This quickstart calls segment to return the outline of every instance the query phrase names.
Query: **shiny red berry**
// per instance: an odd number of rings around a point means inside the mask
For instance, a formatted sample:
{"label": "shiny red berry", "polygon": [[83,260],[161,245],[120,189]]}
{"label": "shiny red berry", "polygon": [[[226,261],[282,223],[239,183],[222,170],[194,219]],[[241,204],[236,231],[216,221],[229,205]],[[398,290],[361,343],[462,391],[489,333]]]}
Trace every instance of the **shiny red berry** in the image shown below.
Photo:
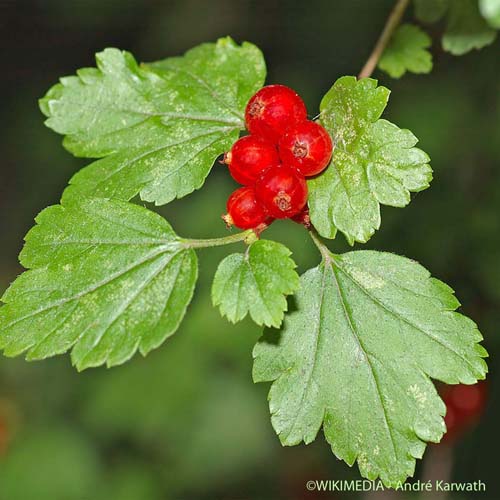
{"label": "shiny red berry", "polygon": [[255,228],[264,223],[268,222],[268,216],[256,199],[255,191],[253,187],[242,187],[233,192],[228,199],[227,204],[227,214],[222,217],[228,226],[234,225],[241,229],[248,229]]}
{"label": "shiny red berry", "polygon": [[276,144],[289,126],[300,121],[306,120],[307,116],[307,112],[305,104],[298,94],[294,90],[282,85],[269,85],[259,90],[248,102],[245,113],[246,126],[251,134],[259,135],[267,138]]}
{"label": "shiny red berry", "polygon": [[279,165],[280,161],[277,149],[274,144],[264,138],[259,136],[250,135],[241,138],[235,143],[230,151],[225,155],[224,162],[228,164],[229,170],[233,178],[239,183],[245,185],[253,185],[260,174],[267,168]]}
{"label": "shiny red berry", "polygon": [[323,171],[328,165],[333,151],[333,144],[329,133],[319,124],[315,122],[306,120],[291,126],[282,137],[279,142],[279,153],[283,163],[295,167],[306,177],[316,175]]}
{"label": "shiny red berry", "polygon": [[291,217],[297,214],[302,210],[306,203],[308,194],[307,185],[304,176],[292,167],[286,166],[280,166],[267,169],[257,181],[255,187],[257,199],[262,205],[268,214],[274,218],[281,219]]}

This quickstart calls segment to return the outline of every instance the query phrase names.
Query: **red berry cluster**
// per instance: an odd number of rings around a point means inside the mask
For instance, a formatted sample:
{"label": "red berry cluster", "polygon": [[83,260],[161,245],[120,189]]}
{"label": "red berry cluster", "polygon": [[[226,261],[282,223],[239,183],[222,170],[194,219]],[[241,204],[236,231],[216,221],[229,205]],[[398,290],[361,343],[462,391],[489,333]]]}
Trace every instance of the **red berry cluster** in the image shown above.
{"label": "red berry cluster", "polygon": [[454,441],[461,436],[478,421],[483,412],[486,405],[487,393],[486,382],[479,382],[473,385],[467,385],[461,384],[448,386],[440,393],[447,408],[445,419],[447,430],[445,440],[449,442]]}
{"label": "red berry cluster", "polygon": [[303,223],[308,192],[305,178],[319,174],[328,166],[333,150],[333,144],[329,134],[322,126],[313,121],[307,120],[307,112],[304,102],[296,92],[284,85],[272,85],[261,88],[248,102],[245,113],[246,127],[250,134],[239,139],[225,156],[224,161],[228,166],[232,177],[243,186],[232,193],[227,202],[227,214],[222,217],[228,225],[234,225],[242,229],[256,228],[263,224],[269,224],[272,220],[290,218]]}

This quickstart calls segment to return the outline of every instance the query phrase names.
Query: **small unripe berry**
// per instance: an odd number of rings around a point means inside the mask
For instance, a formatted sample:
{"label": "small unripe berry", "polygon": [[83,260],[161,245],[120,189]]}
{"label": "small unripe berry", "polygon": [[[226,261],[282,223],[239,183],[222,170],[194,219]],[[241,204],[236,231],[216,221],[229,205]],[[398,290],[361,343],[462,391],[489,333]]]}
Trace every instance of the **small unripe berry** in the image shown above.
{"label": "small unripe berry", "polygon": [[233,192],[228,199],[227,204],[227,214],[222,217],[228,226],[234,225],[241,229],[248,229],[255,228],[260,225],[267,222],[269,218],[259,202],[257,202],[254,188],[250,187],[242,187]]}
{"label": "small unripe berry", "polygon": [[307,116],[307,112],[306,107],[303,101],[297,93],[288,87],[281,85],[269,85],[259,90],[248,102],[245,113],[246,126],[251,134],[258,135],[265,137],[276,144],[289,126],[300,121],[306,120]]}
{"label": "small unripe berry", "polygon": [[333,144],[329,133],[318,123],[311,121],[303,121],[294,125],[290,126],[279,142],[279,153],[283,163],[295,167],[305,176],[313,176],[318,174],[324,170],[328,165],[333,151]]}
{"label": "small unripe berry", "polygon": [[245,185],[253,185],[260,174],[266,169],[273,166],[278,166],[280,161],[276,146],[266,139],[259,136],[249,135],[239,139],[233,146],[231,150],[225,155],[224,162],[228,164],[229,170],[233,178],[239,183]]}
{"label": "small unripe berry", "polygon": [[271,168],[265,171],[256,183],[255,188],[257,199],[262,205],[268,214],[274,218],[281,219],[291,217],[299,213],[306,204],[308,192],[305,179],[297,170],[292,167],[286,166],[280,166]]}

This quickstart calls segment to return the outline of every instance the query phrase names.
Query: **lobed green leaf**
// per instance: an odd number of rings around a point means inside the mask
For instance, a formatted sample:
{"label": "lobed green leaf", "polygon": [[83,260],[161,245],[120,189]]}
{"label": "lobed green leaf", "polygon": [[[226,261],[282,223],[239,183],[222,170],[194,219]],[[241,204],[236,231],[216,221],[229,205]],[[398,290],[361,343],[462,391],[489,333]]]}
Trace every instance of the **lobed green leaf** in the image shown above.
{"label": "lobed green leaf", "polygon": [[290,257],[291,253],[284,245],[273,241],[259,240],[252,244],[247,250],[245,254],[237,253],[227,256],[220,264],[215,275],[212,288],[212,297],[214,305],[219,307],[222,315],[227,317],[232,323],[242,320],[249,313],[253,321],[260,325],[279,327],[283,319],[284,313],[287,309],[286,295],[294,293],[299,284],[299,277],[295,270],[296,265]]}
{"label": "lobed green leaf", "polygon": [[42,111],[48,118],[45,124],[65,137],[64,146],[76,156],[101,158],[76,174],[64,195],[64,199],[83,196],[110,197],[128,200],[139,193],[143,200],[161,205],[184,196],[201,187],[216,158],[230,147],[244,127],[243,113],[246,102],[263,84],[265,76],[265,64],[260,50],[248,42],[238,46],[228,37],[213,44],[203,44],[189,51],[184,55],[148,65],[138,65],[131,53],[109,48],[96,55],[97,68],[85,68],[78,71],[76,76],[62,78],[39,103]]}
{"label": "lobed green leaf", "polygon": [[402,129],[387,121],[379,119],[388,101],[389,90],[381,86],[377,87],[377,81],[369,78],[358,80],[354,77],[347,76],[338,79],[321,102],[321,121],[332,137],[335,147],[331,163],[325,172],[309,181],[309,204],[312,223],[321,235],[328,238],[334,238],[338,229],[344,233],[349,243],[366,242],[380,226],[380,204],[402,207],[410,202],[410,192],[416,192],[427,188],[432,178],[428,155],[415,147],[417,139],[410,131]]}
{"label": "lobed green leaf", "polygon": [[71,350],[72,363],[80,370],[105,363],[112,366],[125,362],[138,350],[144,355],[158,346],[178,328],[193,294],[197,273],[197,260],[193,250],[186,248],[163,218],[147,209],[121,201],[101,199],[86,199],[63,206],[59,205],[50,207],[41,212],[36,219],[37,225],[26,235],[26,243],[20,257],[23,265],[31,270],[26,271],[13,282],[1,299],[5,303],[0,309],[0,347],[7,356],[16,356],[25,352],[28,360],[41,359]]}
{"label": "lobed green leaf", "polygon": [[477,0],[453,0],[450,4],[446,31],[443,36],[442,43],[444,49],[454,55],[462,55],[474,49],[480,49],[492,43],[496,37],[496,31],[490,27],[480,13]]}
{"label": "lobed green leaf", "polygon": [[442,40],[443,49],[455,55],[462,55],[474,49],[480,49],[492,43],[496,37],[496,32],[494,28],[500,28],[500,0],[415,0],[415,15],[420,21],[432,23],[438,21],[446,14],[446,28]]}
{"label": "lobed green leaf", "polygon": [[396,255],[372,251],[357,251],[341,255],[332,255],[318,267],[305,273],[295,297],[295,309],[285,317],[281,330],[267,330],[254,349],[254,378],[256,382],[273,381],[269,396],[272,423],[282,443],[288,445],[313,442],[321,426],[334,454],[351,465],[357,460],[361,474],[368,479],[381,478],[385,485],[393,487],[413,474],[416,458],[421,458],[427,441],[438,442],[445,431],[443,417],[445,408],[430,378],[449,383],[473,383],[485,377],[487,368],[483,358],[488,355],[479,343],[482,338],[473,321],[453,311],[459,306],[451,288],[434,278],[418,263]]}
{"label": "lobed green leaf", "polygon": [[429,73],[432,69],[432,54],[427,50],[431,45],[431,39],[422,29],[417,26],[409,24],[404,24],[397,29],[385,50],[379,62],[378,67],[394,78],[399,78],[408,71],[415,73]]}

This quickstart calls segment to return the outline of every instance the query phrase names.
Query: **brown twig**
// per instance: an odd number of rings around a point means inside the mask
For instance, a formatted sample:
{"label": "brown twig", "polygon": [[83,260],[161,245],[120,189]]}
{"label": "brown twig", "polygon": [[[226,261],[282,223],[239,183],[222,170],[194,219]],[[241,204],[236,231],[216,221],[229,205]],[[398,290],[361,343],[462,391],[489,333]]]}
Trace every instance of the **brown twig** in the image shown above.
{"label": "brown twig", "polygon": [[400,23],[403,15],[409,3],[409,0],[397,0],[387,20],[383,30],[373,49],[373,50],[359,74],[358,78],[370,77],[377,66],[378,62],[394,32]]}

